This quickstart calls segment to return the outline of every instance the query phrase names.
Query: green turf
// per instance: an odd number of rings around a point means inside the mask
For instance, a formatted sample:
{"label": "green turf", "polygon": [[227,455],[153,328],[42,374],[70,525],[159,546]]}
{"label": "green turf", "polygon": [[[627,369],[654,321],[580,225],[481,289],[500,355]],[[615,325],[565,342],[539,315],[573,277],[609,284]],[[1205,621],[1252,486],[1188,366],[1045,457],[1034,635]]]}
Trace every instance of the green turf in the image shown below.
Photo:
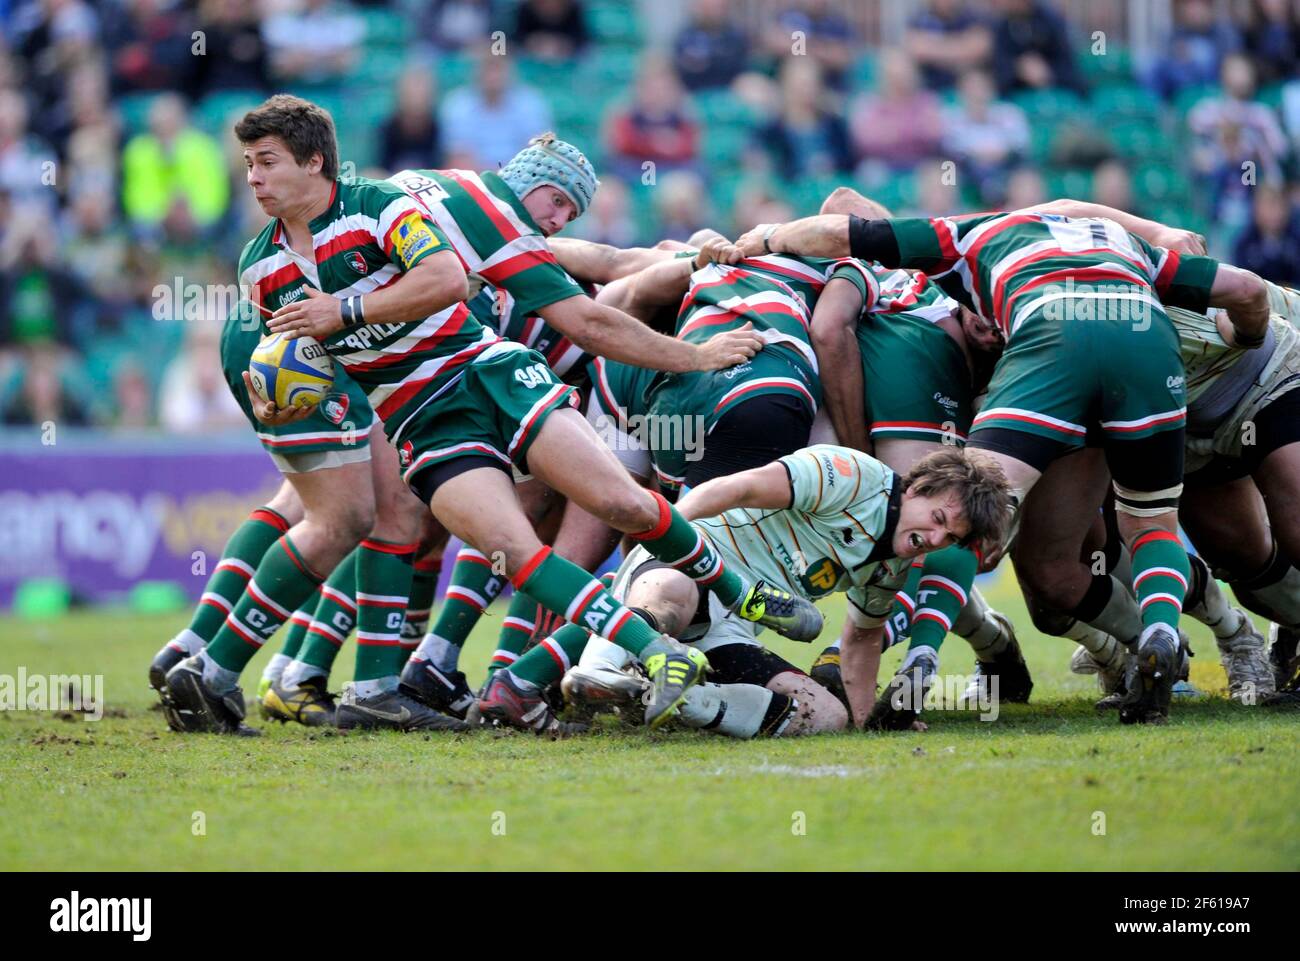
{"label": "green turf", "polygon": [[[743,743],[682,730],[655,735],[609,729],[587,738],[554,743],[523,734],[330,736],[276,725],[261,739],[178,736],[168,732],[143,678],[148,659],[185,618],[82,613],[44,624],[0,618],[0,673],[103,673],[108,712],[99,722],[6,710],[0,717],[0,869],[580,869],[584,868],[857,869],[1295,869],[1300,866],[1300,763],[1296,748],[1300,715],[1236,707],[1222,699],[1223,676],[1208,634],[1196,627],[1193,680],[1221,696],[1175,704],[1173,721],[1163,728],[1122,728],[1114,715],[1096,716],[1092,681],[1068,674],[1069,644],[1033,633],[1008,574],[985,593],[1017,623],[1037,685],[1031,706],[1005,708],[996,724],[965,714],[932,714],[928,733],[844,735]],[[499,602],[469,642],[466,660],[474,684],[482,673],[505,607]],[[944,647],[943,671],[969,672],[970,651],[955,637]],[[776,642],[781,654],[806,667],[820,647]],[[253,689],[267,651],[250,666],[245,689]],[[837,628],[843,607],[828,604],[829,622]]]}

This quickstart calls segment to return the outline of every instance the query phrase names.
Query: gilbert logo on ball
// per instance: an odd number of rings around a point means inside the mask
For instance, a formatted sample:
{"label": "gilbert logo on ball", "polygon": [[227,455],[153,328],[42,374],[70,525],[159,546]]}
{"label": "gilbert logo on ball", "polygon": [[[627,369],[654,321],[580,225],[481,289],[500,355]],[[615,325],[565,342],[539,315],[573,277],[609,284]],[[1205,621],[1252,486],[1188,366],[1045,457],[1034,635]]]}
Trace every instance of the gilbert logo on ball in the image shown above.
{"label": "gilbert logo on ball", "polygon": [[314,338],[305,335],[291,340],[283,333],[272,333],[263,338],[251,356],[249,368],[254,391],[264,400],[272,401],[280,408],[316,406],[331,390],[334,382],[334,368],[332,360],[322,344]]}

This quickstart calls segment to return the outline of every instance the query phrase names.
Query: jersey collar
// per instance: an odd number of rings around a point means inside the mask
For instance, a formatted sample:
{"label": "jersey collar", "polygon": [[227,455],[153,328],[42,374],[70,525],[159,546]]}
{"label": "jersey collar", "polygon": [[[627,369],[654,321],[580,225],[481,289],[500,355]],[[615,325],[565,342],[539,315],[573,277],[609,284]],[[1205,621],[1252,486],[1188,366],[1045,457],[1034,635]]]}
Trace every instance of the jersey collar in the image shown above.
{"label": "jersey collar", "polygon": [[[335,208],[342,203],[338,189],[339,183],[336,178],[332,184],[330,199],[323,212],[309,222],[308,229],[313,235],[325,229],[335,218]],[[273,244],[277,246],[285,246],[287,241],[282,220],[278,217],[275,222],[275,229],[272,240]]]}
{"label": "jersey collar", "polygon": [[902,495],[902,485],[897,474],[894,474],[890,482],[891,486],[884,527],[865,563],[875,563],[896,557],[893,545],[894,536],[899,519]]}

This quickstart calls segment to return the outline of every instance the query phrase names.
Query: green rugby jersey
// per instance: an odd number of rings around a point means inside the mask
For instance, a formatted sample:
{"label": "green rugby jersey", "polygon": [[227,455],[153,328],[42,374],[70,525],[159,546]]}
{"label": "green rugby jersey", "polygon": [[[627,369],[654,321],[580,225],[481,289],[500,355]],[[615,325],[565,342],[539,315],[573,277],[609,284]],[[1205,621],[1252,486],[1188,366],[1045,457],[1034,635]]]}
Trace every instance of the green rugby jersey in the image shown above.
{"label": "green rugby jersey", "polygon": [[1087,316],[1078,302],[1108,300],[1098,310],[1110,310],[1125,302],[1135,318],[1163,303],[1204,313],[1218,263],[1212,258],[1181,254],[1151,245],[1107,219],[1074,219],[1052,214],[1016,212],[929,219],[907,218],[889,221],[900,252],[900,266],[922,270],[948,294],[1001,327],[1009,342],[1026,316],[1043,317],[1043,309],[1056,301],[1073,300],[1081,320]]}
{"label": "green rugby jersey", "polygon": [[[588,381],[589,367],[592,356],[534,312],[526,312],[519,309],[517,300],[508,290],[485,285],[479,293],[468,302],[471,311],[486,326],[494,329],[504,338],[524,344],[542,355],[553,372],[562,380],[574,386],[583,386]],[[595,291],[584,285],[579,285],[589,296]]]}
{"label": "green rugby jersey", "polygon": [[[239,264],[240,280],[252,299],[269,313],[302,296],[307,285],[340,298],[364,294],[386,287],[430,255],[449,249],[448,239],[418,203],[391,183],[364,178],[345,178],[336,180],[328,208],[308,224],[313,236],[314,261],[290,249],[281,221],[273,220],[245,247]],[[397,426],[456,375],[461,366],[500,340],[473,317],[462,302],[421,320],[402,324],[372,324],[336,332],[324,340],[326,348],[367,395],[376,414]]]}
{"label": "green rugby jersey", "polygon": [[818,296],[833,276],[851,276],[865,292],[869,302],[874,302],[879,282],[863,263],[852,258],[832,259],[805,258],[776,254],[746,259],[735,265],[711,263],[694,272],[678,313],[676,336],[691,343],[702,343],[718,332],[735,329],[750,321],[766,343],[787,345],[803,358],[815,374],[817,365],[809,334],[812,314]]}
{"label": "green rugby jersey", "polygon": [[834,592],[846,592],[862,626],[883,625],[912,561],[890,556],[901,496],[896,475],[881,462],[861,452],[832,445],[814,445],[778,459],[788,473],[792,490],[792,505],[781,510],[732,509],[716,517],[693,521],[729,564],[737,564],[752,577],[764,579],[811,601]]}

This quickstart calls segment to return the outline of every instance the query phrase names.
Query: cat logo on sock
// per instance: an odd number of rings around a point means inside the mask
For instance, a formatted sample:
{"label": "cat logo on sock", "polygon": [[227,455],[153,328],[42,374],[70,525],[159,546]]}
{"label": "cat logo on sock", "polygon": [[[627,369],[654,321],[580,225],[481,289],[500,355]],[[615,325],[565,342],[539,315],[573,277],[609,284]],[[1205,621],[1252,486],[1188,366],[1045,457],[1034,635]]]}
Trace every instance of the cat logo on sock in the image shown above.
{"label": "cat logo on sock", "polygon": [[321,403],[321,411],[324,417],[333,424],[337,426],[343,422],[349,408],[349,397],[345,394],[330,394]]}
{"label": "cat logo on sock", "polygon": [[347,255],[346,260],[347,264],[356,272],[363,275],[367,274],[369,269],[368,265],[363,255],[358,251],[352,251]]}

